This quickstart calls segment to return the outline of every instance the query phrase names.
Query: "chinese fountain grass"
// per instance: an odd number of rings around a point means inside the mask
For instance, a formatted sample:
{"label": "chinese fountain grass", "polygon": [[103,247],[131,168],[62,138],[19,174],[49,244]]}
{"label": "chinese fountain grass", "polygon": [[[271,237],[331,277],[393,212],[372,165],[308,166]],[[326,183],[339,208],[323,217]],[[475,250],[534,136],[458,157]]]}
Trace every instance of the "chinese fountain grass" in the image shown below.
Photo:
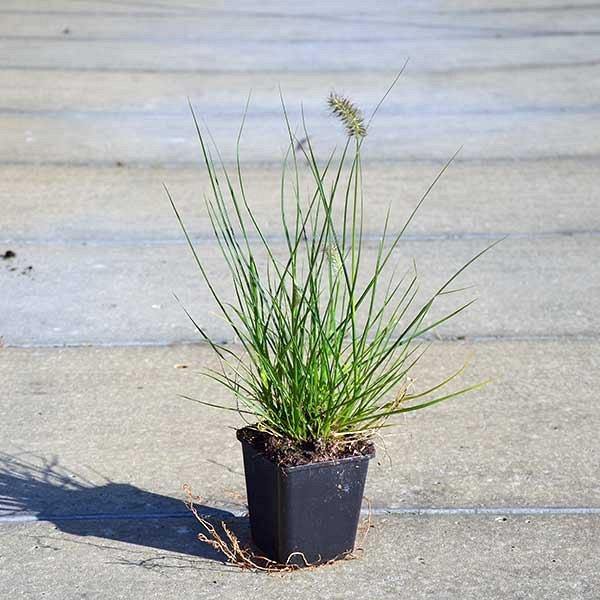
{"label": "chinese fountain grass", "polygon": [[[449,391],[447,386],[463,368],[424,390],[412,391],[409,377],[429,344],[422,337],[467,308],[473,299],[434,317],[431,310],[442,296],[457,291],[450,286],[465,269],[491,246],[484,249],[453,273],[432,295],[417,304],[418,276],[414,268],[401,277],[395,277],[394,253],[420,206],[455,157],[449,160],[417,203],[400,231],[389,232],[390,207],[385,214],[374,260],[368,266],[363,255],[363,199],[361,151],[371,122],[381,102],[367,123],[353,103],[335,93],[327,100],[332,113],[345,125],[346,140],[340,151],[333,151],[323,164],[317,159],[302,112],[301,126],[302,140],[297,140],[282,99],[283,114],[289,138],[282,169],[280,190],[281,244],[268,240],[245,193],[239,150],[245,115],[237,137],[235,167],[228,171],[214,142],[202,132],[190,103],[211,190],[205,201],[213,232],[233,282],[234,298],[223,298],[217,291],[168,191],[169,197],[199,269],[222,314],[244,350],[240,351],[214,341],[185,310],[195,326],[219,358],[221,368],[208,370],[208,375],[231,391],[237,402],[230,407],[197,399],[205,405],[236,411],[258,430],[295,444],[322,447],[368,439],[395,415],[428,407],[477,388],[480,384]],[[308,172],[313,192],[303,199],[300,189],[300,177]]]}

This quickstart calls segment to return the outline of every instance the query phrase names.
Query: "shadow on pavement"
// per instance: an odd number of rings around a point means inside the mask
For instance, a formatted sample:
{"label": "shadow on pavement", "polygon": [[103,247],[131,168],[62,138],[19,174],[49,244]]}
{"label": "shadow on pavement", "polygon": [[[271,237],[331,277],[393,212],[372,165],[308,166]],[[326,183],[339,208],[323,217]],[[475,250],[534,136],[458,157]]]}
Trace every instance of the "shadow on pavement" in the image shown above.
{"label": "shadow on pavement", "polygon": [[[76,536],[98,538],[134,544],[167,552],[174,552],[217,561],[225,562],[224,556],[196,538],[200,526],[180,499],[153,493],[128,484],[112,482],[102,475],[106,482],[99,485],[61,465],[57,459],[47,461],[30,454],[16,456],[0,453],[0,516],[11,517],[34,515],[40,520],[51,522],[61,531]],[[196,503],[199,514],[216,523],[225,522],[243,538],[249,538],[248,518],[235,516],[233,513]],[[159,560],[163,557],[151,557],[141,562]]]}

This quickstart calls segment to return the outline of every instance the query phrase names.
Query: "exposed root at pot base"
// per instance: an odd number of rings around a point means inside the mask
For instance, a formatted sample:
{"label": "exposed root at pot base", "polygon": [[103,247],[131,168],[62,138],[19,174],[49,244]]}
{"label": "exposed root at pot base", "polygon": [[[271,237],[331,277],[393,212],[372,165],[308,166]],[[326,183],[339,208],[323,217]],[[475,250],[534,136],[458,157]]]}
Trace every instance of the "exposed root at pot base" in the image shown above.
{"label": "exposed root at pot base", "polygon": [[361,535],[361,540],[359,544],[355,543],[355,547],[351,554],[353,558],[358,558],[357,553],[364,553],[364,549],[369,531],[375,526],[372,523],[372,504],[370,499],[365,496],[363,498],[367,505],[367,515],[359,525],[358,527],[357,536]]}
{"label": "exposed root at pot base", "polygon": [[[199,514],[195,506],[195,502],[200,502],[202,498],[193,494],[189,485],[184,484],[183,489],[186,495],[185,503],[203,529],[197,536],[200,541],[207,544],[225,556],[228,563],[246,570],[268,572],[280,572],[291,571],[301,567],[297,565],[287,564],[281,564],[271,560],[257,553],[249,543],[244,544],[223,520],[217,525],[205,517]],[[310,566],[307,562],[305,566]]]}
{"label": "exposed root at pot base", "polygon": [[[324,567],[340,560],[355,560],[364,552],[364,544],[369,530],[372,526],[371,521],[371,502],[367,499],[369,511],[364,523],[359,526],[359,532],[363,529],[361,543],[355,547],[354,551],[345,554],[328,561],[311,563],[307,561],[303,553],[295,552],[289,556],[286,563],[279,563],[262,555],[253,548],[249,541],[244,544],[240,539],[224,521],[216,524],[207,518],[199,514],[194,503],[202,501],[202,497],[193,495],[191,488],[188,484],[183,484],[183,490],[186,495],[184,502],[186,506],[192,513],[203,529],[197,536],[200,541],[207,544],[226,557],[227,563],[245,570],[269,573],[286,573],[300,569]],[[290,560],[299,558],[303,561],[304,565],[290,564]]]}

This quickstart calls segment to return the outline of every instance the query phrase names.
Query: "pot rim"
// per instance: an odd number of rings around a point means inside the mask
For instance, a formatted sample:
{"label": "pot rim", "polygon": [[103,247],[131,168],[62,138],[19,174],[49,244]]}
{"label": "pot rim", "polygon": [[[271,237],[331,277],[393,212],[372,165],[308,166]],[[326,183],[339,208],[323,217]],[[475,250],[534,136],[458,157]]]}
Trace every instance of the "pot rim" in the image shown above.
{"label": "pot rim", "polygon": [[330,467],[346,463],[368,461],[375,457],[375,452],[373,449],[373,452],[368,454],[359,455],[324,461],[319,461],[307,463],[300,465],[287,466],[283,465],[278,465],[279,468],[286,472]]}
{"label": "pot rim", "polygon": [[374,447],[372,447],[372,451],[366,454],[350,456],[337,459],[319,461],[315,461],[299,465],[289,465],[289,466],[276,463],[269,458],[245,440],[238,437],[238,439],[242,445],[245,445],[251,448],[258,454],[262,456],[282,471],[286,472],[299,471],[309,469],[314,469],[330,467],[340,464],[355,462],[369,461],[375,457],[376,453]]}

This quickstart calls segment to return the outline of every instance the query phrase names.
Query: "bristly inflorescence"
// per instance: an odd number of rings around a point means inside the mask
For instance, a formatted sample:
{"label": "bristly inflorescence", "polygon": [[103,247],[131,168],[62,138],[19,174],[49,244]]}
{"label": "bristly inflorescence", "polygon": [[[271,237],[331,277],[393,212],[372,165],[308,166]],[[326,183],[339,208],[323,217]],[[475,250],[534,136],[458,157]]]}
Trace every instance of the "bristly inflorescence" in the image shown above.
{"label": "bristly inflorescence", "polygon": [[348,99],[334,92],[331,92],[328,99],[328,104],[333,114],[341,120],[345,127],[349,137],[362,138],[366,136],[367,131],[362,114],[359,108]]}

